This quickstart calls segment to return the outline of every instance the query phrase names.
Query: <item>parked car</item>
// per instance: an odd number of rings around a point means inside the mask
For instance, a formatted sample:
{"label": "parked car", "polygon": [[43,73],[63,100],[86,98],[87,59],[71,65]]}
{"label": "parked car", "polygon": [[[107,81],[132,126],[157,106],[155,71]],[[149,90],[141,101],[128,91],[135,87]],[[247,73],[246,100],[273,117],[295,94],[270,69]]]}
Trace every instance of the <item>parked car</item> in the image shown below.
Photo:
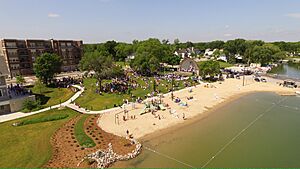
{"label": "parked car", "polygon": [[260,79],[259,78],[255,78],[253,79],[257,82],[260,82]]}
{"label": "parked car", "polygon": [[260,82],[266,82],[268,81],[264,78],[259,79],[262,81]]}

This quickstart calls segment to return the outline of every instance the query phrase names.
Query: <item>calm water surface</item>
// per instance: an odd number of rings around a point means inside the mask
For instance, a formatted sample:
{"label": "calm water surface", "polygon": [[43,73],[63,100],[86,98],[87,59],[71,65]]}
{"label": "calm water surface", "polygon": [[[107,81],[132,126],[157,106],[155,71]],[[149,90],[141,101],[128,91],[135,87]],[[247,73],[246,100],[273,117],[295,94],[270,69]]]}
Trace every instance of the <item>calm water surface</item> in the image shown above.
{"label": "calm water surface", "polygon": [[[142,154],[135,159],[125,162],[119,164],[124,167],[178,167],[203,167],[203,166],[211,168],[216,167],[300,167],[300,97],[285,97],[270,93],[257,93],[244,96],[226,105],[211,113],[208,117],[190,125],[181,128],[142,144],[146,147],[153,149],[160,153],[159,155],[148,150],[143,150]],[[272,104],[279,101],[283,101],[276,105]]]}
{"label": "calm water surface", "polygon": [[296,79],[300,80],[300,64],[284,64],[282,65],[281,65],[275,68],[271,71],[271,73],[276,74],[278,74],[280,76],[284,76],[289,78]]}

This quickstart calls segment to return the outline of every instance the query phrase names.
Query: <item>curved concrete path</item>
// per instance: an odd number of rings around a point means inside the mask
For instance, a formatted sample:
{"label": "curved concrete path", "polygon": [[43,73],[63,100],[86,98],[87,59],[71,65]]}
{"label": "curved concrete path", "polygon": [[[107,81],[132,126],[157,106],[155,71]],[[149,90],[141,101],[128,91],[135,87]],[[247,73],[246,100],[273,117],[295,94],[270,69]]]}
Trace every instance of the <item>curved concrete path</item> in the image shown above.
{"label": "curved concrete path", "polygon": [[[19,112],[12,113],[4,115],[0,115],[0,123],[25,117],[40,113],[54,109],[62,107],[67,107],[72,109],[80,113],[87,114],[99,114],[117,111],[123,111],[126,106],[126,104],[123,105],[121,109],[121,107],[117,107],[103,110],[97,111],[93,111],[87,110],[83,108],[80,108],[74,104],[72,102],[76,100],[84,91],[84,87],[82,87],[78,85],[71,85],[74,87],[78,89],[80,89],[68,100],[60,104],[49,107],[36,111],[27,113]],[[127,104],[128,107],[131,107],[130,104],[132,103]],[[127,110],[131,110],[128,108],[127,108]]]}
{"label": "curved concrete path", "polygon": [[[127,104],[124,104],[120,107],[116,107],[108,109],[98,111],[94,111],[86,110],[85,108],[81,108],[70,102],[72,102],[78,98],[84,91],[84,87],[82,87],[78,85],[71,85],[74,87],[80,90],[74,94],[70,99],[63,103],[53,106],[42,109],[34,112],[26,113],[19,112],[7,114],[8,115],[0,115],[0,123],[20,118],[29,116],[43,112],[53,109],[61,107],[67,107],[72,109],[80,113],[87,114],[97,114],[110,113],[116,111],[124,111],[124,109],[129,110],[132,108],[131,103]],[[269,82],[273,83],[277,83],[280,81],[274,78],[266,77],[268,81]],[[189,90],[191,88],[189,87],[185,88],[180,90],[174,91],[174,94],[181,92],[185,90]],[[162,95],[165,97],[169,97],[171,96],[171,92],[167,93]],[[150,98],[146,99],[146,101],[155,98],[159,98],[157,97],[152,97],[154,98]],[[248,76],[249,79],[249,77],[251,78],[253,76]]]}
{"label": "curved concrete path", "polygon": [[12,113],[0,116],[0,123],[3,122],[4,122],[17,119],[20,118],[29,116],[40,113],[53,109],[55,109],[61,107],[68,106],[69,104],[80,96],[84,90],[84,88],[80,86],[76,85],[71,85],[74,87],[80,90],[78,91],[68,100],[67,101],[60,104],[49,107],[36,111],[27,113],[19,112]]}

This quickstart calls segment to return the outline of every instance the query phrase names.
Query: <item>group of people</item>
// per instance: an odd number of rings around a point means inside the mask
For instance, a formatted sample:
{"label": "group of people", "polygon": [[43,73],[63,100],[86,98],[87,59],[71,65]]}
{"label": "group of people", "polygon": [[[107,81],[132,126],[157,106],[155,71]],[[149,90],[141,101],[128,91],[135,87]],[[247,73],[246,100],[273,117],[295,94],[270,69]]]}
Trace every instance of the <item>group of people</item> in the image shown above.
{"label": "group of people", "polygon": [[82,84],[83,80],[80,78],[64,77],[61,79],[54,79],[52,83],[56,86],[54,87],[63,88],[67,88],[71,85],[76,84]]}
{"label": "group of people", "polygon": [[[127,90],[135,89],[139,86],[137,82],[136,81],[129,78],[116,78],[111,81],[113,82],[105,83],[105,84],[101,86],[102,90],[103,91],[99,91],[98,87],[95,92],[101,94],[103,93],[101,92],[110,93],[125,93],[129,91]],[[96,86],[99,86],[99,83],[97,83]]]}
{"label": "group of people", "polygon": [[22,85],[17,84],[15,85],[11,84],[9,85],[8,85],[7,89],[9,97],[11,98],[21,96],[27,95],[31,93],[31,91],[27,89],[26,88],[21,86]]}

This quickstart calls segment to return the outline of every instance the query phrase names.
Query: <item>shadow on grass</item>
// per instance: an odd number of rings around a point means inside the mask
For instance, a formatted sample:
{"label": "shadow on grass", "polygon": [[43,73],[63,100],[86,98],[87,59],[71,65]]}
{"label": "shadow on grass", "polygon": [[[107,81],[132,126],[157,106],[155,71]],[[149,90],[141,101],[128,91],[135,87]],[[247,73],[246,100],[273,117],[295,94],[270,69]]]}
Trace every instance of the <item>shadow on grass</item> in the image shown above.
{"label": "shadow on grass", "polygon": [[43,105],[47,104],[48,100],[49,102],[50,97],[40,94],[35,94],[36,100],[40,100],[40,104]]}

